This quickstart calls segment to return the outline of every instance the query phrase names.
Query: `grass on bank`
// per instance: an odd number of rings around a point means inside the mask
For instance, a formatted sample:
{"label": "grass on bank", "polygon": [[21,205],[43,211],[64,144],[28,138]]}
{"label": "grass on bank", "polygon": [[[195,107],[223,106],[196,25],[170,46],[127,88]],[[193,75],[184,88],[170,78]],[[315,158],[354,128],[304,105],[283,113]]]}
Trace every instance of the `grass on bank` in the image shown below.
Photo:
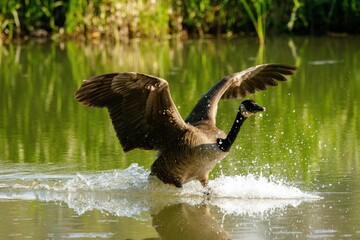
{"label": "grass on bank", "polygon": [[34,37],[57,37],[96,38],[109,38],[117,41],[137,37],[166,38],[171,35],[179,36],[192,35],[203,37],[208,34],[229,36],[256,33],[260,43],[264,43],[266,35],[283,33],[306,34],[326,34],[330,32],[360,34],[360,1],[356,0],[286,0],[282,1],[270,0],[187,0],[183,1],[175,0],[71,0],[67,1],[55,0],[1,0],[0,5],[0,27],[1,39],[8,39]]}

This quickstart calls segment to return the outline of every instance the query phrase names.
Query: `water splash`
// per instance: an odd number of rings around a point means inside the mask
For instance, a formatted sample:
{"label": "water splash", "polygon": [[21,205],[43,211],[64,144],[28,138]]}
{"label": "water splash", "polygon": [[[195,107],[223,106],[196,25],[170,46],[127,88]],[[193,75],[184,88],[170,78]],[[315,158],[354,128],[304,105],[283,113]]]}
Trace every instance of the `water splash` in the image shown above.
{"label": "water splash", "polygon": [[140,219],[144,219],[144,213],[152,212],[165,206],[180,203],[195,205],[204,203],[216,206],[223,212],[228,214],[247,215],[262,214],[266,212],[284,208],[290,206],[295,207],[305,201],[320,199],[317,195],[305,192],[285,182],[255,176],[250,174],[246,176],[223,176],[209,181],[209,189],[204,189],[199,182],[190,182],[180,189],[164,184],[154,177],[149,177],[149,171],[133,163],[128,169],[83,174],[55,175],[38,174],[22,175],[21,179],[7,177],[0,179],[0,199],[38,200],[48,202],[56,202],[65,203],[79,214],[96,209],[117,216],[125,216]]}

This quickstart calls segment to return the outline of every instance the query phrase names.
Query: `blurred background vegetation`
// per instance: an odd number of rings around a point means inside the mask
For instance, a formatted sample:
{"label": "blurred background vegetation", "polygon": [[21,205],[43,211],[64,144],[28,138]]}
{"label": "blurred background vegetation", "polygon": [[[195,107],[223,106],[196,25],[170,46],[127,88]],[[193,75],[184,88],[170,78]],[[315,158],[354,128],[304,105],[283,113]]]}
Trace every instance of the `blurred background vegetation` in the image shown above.
{"label": "blurred background vegetation", "polygon": [[193,35],[203,37],[210,35],[222,36],[257,35],[260,42],[265,42],[265,35],[290,33],[299,34],[341,34],[360,34],[360,0],[354,0],[200,0],[63,0],[0,0],[0,31],[2,40],[20,38],[25,39],[31,37],[97,39],[108,38],[118,41],[140,37],[165,38],[172,36],[184,37]]}

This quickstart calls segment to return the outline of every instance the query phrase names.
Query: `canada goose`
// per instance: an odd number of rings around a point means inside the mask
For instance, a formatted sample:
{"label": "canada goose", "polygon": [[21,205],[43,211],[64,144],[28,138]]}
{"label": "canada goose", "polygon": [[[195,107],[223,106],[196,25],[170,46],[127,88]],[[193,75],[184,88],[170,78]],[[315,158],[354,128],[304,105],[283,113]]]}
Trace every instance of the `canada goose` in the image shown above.
{"label": "canada goose", "polygon": [[87,106],[94,107],[107,107],[116,133],[124,151],[127,152],[136,148],[159,151],[158,156],[151,168],[151,174],[156,176],[165,183],[174,184],[177,188],[192,180],[198,180],[205,188],[208,183],[208,174],[218,162],[225,158],[237,136],[242,125],[247,118],[259,111],[265,111],[265,108],[258,105],[252,100],[246,100],[241,103],[236,117],[231,129],[227,135],[221,130],[216,127],[217,106],[220,99],[242,98],[259,90],[265,90],[267,86],[276,86],[278,81],[286,81],[286,75],[292,75],[297,67],[278,64],[265,64],[252,67],[237,73],[224,77],[202,96],[186,120],[182,119],[171,97],[169,86],[166,80],[146,74],[131,72],[111,73],[92,77],[85,80],[75,94],[75,99]]}

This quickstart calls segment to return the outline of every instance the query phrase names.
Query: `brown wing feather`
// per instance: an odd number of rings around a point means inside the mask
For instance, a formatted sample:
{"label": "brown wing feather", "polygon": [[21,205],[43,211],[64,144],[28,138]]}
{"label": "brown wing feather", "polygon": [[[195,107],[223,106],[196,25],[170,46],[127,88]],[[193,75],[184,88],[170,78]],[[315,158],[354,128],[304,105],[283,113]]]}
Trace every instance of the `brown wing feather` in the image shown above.
{"label": "brown wing feather", "polygon": [[115,93],[109,90],[111,87],[112,79],[119,73],[110,73],[106,74],[92,77],[84,81],[82,85],[75,94],[75,99],[80,102],[87,106],[94,107],[103,107],[107,106],[111,102],[115,100],[120,97]]}
{"label": "brown wing feather", "polygon": [[160,149],[167,143],[161,135],[165,132],[169,133],[169,137],[175,137],[187,126],[181,117],[171,97],[168,84],[165,80],[148,75],[137,73],[114,73],[97,76],[87,79],[75,94],[75,99],[88,106],[99,107],[107,107],[115,130],[118,138],[124,150],[129,151],[135,148],[150,149]]}
{"label": "brown wing feather", "polygon": [[231,99],[235,98],[238,99],[254,93],[261,90],[266,90],[267,86],[274,86],[278,85],[277,81],[286,81],[286,75],[292,75],[298,68],[298,67],[279,64],[265,64],[261,65],[258,65],[230,75],[225,77],[215,85],[204,95],[200,99],[186,120],[186,122],[194,125],[203,120],[211,120],[214,125],[216,120],[217,104],[220,99]]}

